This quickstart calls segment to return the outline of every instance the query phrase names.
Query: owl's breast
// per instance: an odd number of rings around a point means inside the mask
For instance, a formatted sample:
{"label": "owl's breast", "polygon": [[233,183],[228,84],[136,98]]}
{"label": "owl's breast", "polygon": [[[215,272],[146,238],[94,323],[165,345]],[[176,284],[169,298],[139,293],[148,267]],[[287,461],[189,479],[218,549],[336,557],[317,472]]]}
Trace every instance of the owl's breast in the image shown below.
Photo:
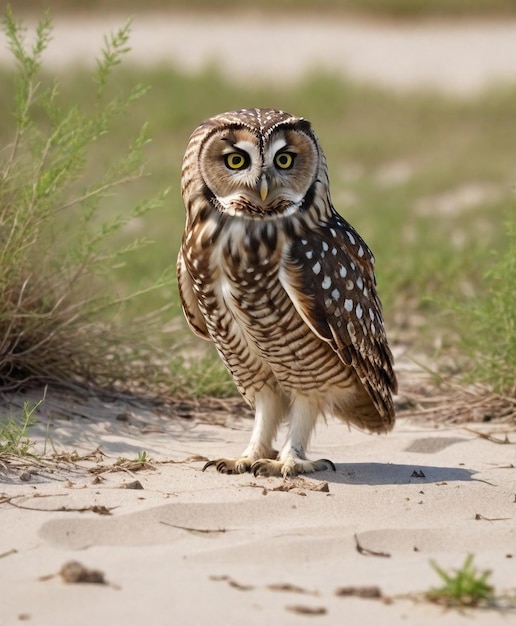
{"label": "owl's breast", "polygon": [[254,330],[266,331],[272,336],[277,332],[288,308],[286,295],[282,288],[278,277],[285,240],[284,236],[274,223],[254,223],[246,220],[226,231],[214,249],[212,272],[218,277],[221,308],[230,311],[236,322],[252,337]]}
{"label": "owl's breast", "polygon": [[[285,390],[299,389],[317,389],[323,391],[330,386],[343,381],[349,376],[349,372],[332,348],[313,333],[300,316],[279,279],[284,253],[289,244],[288,236],[276,221],[266,222],[232,219],[218,229],[208,246],[200,237],[193,245],[190,263],[194,281],[194,289],[211,338],[242,393],[248,397],[254,395],[252,389],[258,389],[273,375]],[[205,228],[203,232],[209,234],[211,229]]]}

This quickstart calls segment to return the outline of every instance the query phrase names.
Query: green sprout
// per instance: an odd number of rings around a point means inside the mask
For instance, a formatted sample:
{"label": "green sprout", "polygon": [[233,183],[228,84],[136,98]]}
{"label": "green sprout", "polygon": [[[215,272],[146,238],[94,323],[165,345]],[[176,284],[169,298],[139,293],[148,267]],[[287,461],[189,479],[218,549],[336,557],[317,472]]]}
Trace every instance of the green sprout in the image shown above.
{"label": "green sprout", "polygon": [[25,402],[23,406],[23,415],[20,421],[12,418],[5,423],[0,425],[0,459],[10,457],[22,457],[33,456],[32,451],[35,445],[29,436],[29,431],[38,421],[34,414],[37,409],[41,404],[42,400],[31,406],[29,402]]}
{"label": "green sprout", "polygon": [[455,575],[451,575],[444,571],[434,560],[429,562],[445,584],[442,587],[430,589],[426,594],[427,599],[438,604],[443,604],[449,607],[474,607],[488,604],[494,600],[494,588],[487,581],[492,572],[488,570],[479,573],[473,565],[473,555],[469,554],[466,558],[461,568],[455,571]]}

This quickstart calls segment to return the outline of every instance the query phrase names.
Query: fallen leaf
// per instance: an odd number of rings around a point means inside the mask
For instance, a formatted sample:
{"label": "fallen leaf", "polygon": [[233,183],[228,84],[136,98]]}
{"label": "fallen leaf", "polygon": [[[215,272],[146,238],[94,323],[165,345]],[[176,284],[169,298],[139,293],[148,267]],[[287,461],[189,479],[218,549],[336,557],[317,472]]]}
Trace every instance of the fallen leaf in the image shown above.
{"label": "fallen leaf", "polygon": [[206,534],[217,533],[226,533],[226,528],[211,529],[190,527],[179,525],[174,524],[161,520],[160,519],[160,523],[164,525],[183,530],[194,533]]}
{"label": "fallen leaf", "polygon": [[345,587],[340,587],[335,591],[335,595],[340,596],[351,596],[363,598],[378,598],[378,599],[383,597],[381,590],[378,586],[349,586]]}
{"label": "fallen leaf", "polygon": [[272,591],[285,592],[290,592],[303,594],[314,595],[318,595],[317,592],[305,589],[296,585],[289,583],[279,583],[275,584],[271,584],[267,585],[267,589]]}
{"label": "fallen leaf", "polygon": [[319,615],[323,615],[327,613],[327,609],[324,607],[314,607],[302,605],[293,605],[291,606],[287,606],[286,609],[291,612],[299,614],[316,616]]}
{"label": "fallen leaf", "polygon": [[475,515],[475,520],[480,520],[493,522],[491,521],[504,521],[512,518],[503,517],[505,518],[488,518],[478,513],[476,514]]}
{"label": "fallen leaf", "polygon": [[387,558],[391,557],[391,554],[384,552],[371,550],[362,546],[359,542],[357,535],[354,535],[356,546],[356,550],[361,554],[366,556],[370,556],[385,557]]}
{"label": "fallen leaf", "polygon": [[[319,492],[329,493],[329,486],[327,481],[321,482],[309,481],[301,477],[297,477],[290,479],[285,479],[279,486],[269,489],[272,491],[284,491],[286,492],[294,490],[303,490]],[[307,495],[300,492],[299,495]]]}

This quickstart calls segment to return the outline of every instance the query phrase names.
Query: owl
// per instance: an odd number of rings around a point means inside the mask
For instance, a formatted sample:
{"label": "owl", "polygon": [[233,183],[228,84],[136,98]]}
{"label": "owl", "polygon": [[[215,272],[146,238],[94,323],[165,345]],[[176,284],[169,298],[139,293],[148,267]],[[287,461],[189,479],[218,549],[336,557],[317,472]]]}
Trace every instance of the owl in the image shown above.
{"label": "owl", "polygon": [[[391,431],[395,420],[392,396],[397,384],[383,322],[381,304],[377,294],[373,254],[355,229],[337,213],[331,201],[326,161],[318,140],[308,120],[275,109],[243,109],[218,115],[201,123],[191,136],[182,165],[182,193],[186,210],[186,225],[177,262],[178,286],[185,316],[194,334],[212,341],[242,396],[255,411],[254,426],[249,444],[238,458],[217,458],[205,464],[225,474],[251,472],[257,475],[286,477],[336,468],[329,459],[309,460],[305,452],[317,420],[331,415],[351,425],[377,433]],[[288,423],[286,440],[279,452],[272,447],[281,423]]]}

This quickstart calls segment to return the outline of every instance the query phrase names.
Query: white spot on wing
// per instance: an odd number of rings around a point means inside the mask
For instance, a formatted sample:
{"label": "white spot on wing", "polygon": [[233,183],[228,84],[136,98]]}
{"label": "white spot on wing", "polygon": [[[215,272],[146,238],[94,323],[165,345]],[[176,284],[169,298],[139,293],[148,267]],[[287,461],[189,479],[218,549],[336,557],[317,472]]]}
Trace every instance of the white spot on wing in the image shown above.
{"label": "white spot on wing", "polygon": [[344,308],[347,310],[345,311],[351,312],[353,308],[353,301],[350,299],[345,299],[344,306]]}
{"label": "white spot on wing", "polygon": [[313,325],[313,321],[307,316],[303,306],[299,300],[297,291],[290,283],[283,267],[280,266],[278,276],[281,284],[287,293],[295,308],[301,317],[314,334],[324,341],[327,341],[327,338],[321,335],[317,328]]}
{"label": "white spot on wing", "polygon": [[321,264],[318,262],[316,262],[312,267],[313,272],[317,275],[320,273],[321,269]]}
{"label": "white spot on wing", "polygon": [[332,282],[330,277],[326,275],[323,280],[322,284],[322,288],[324,289],[328,289],[331,286]]}

